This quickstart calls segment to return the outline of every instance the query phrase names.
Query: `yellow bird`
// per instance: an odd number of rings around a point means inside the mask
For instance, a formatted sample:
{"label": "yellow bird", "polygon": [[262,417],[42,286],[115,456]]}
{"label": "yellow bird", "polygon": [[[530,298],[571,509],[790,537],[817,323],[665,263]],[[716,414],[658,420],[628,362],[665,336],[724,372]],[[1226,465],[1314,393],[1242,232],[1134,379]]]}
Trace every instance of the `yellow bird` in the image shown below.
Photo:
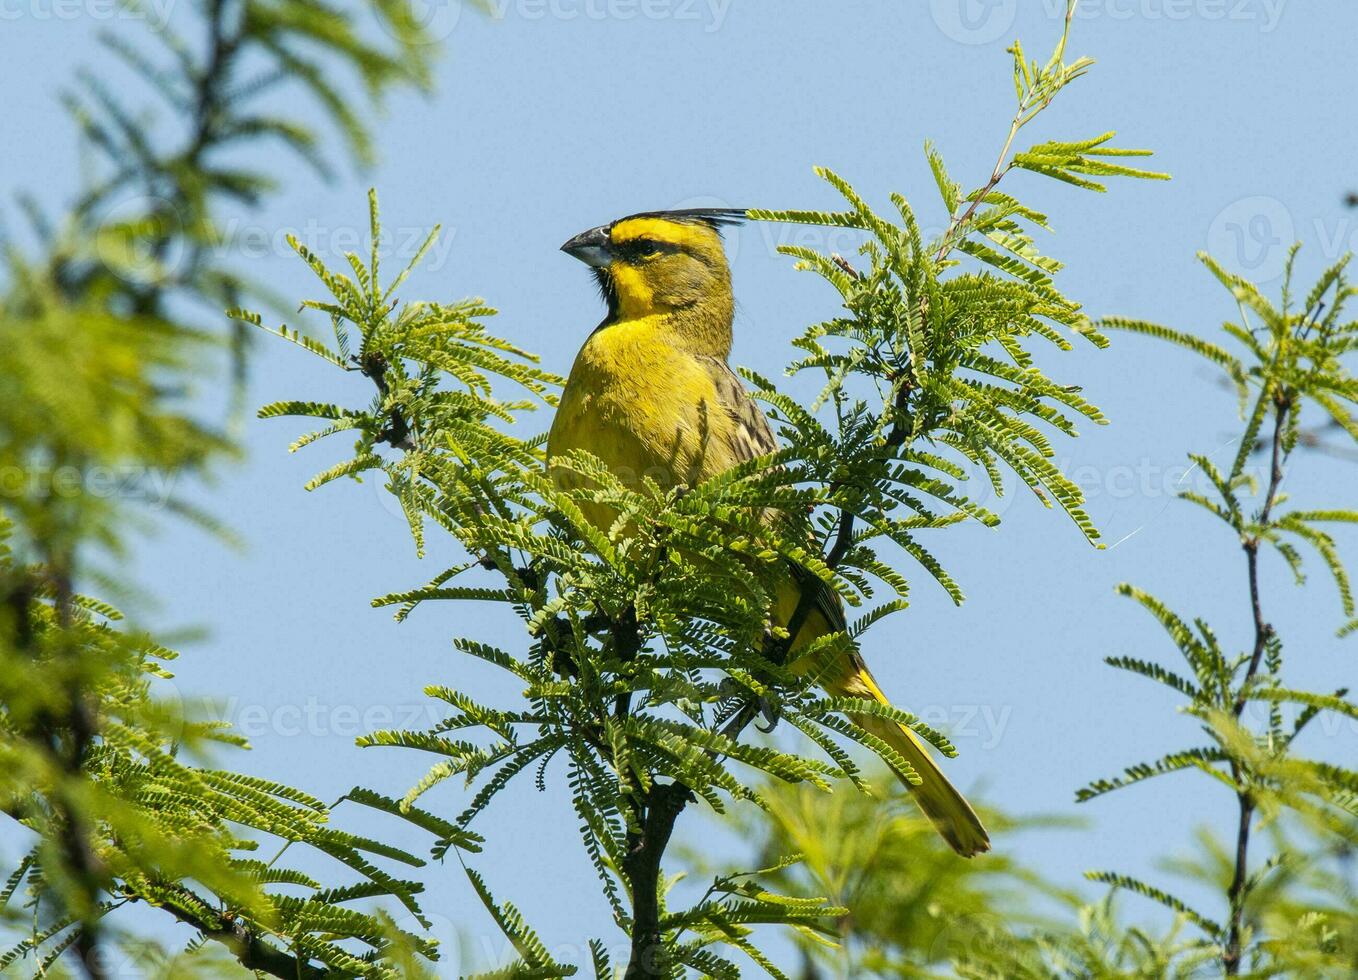
{"label": "yellow bird", "polygon": [[[721,227],[744,218],[743,211],[695,209],[635,214],[575,236],[561,248],[592,267],[609,309],[606,318],[587,338],[572,367],[548,438],[547,459],[576,449],[593,453],[624,481],[636,485],[648,475],[663,487],[691,485],[751,458],[776,450],[776,441],[767,420],[728,365],[734,309],[730,272],[720,233]],[[863,714],[854,721],[892,746],[915,770],[922,782],[914,786],[897,773],[945,840],[961,855],[971,856],[989,849],[988,833],[967,801],[944,776],[920,738],[908,728]],[[889,703],[859,655],[852,651],[823,683],[829,694]],[[821,587],[813,610],[791,646],[793,652],[823,633],[844,628],[844,613],[836,595]],[[786,587],[780,591],[774,615],[786,624],[797,606],[803,587],[817,587],[790,567]],[[586,508],[586,518],[606,527],[610,519],[604,507]]]}

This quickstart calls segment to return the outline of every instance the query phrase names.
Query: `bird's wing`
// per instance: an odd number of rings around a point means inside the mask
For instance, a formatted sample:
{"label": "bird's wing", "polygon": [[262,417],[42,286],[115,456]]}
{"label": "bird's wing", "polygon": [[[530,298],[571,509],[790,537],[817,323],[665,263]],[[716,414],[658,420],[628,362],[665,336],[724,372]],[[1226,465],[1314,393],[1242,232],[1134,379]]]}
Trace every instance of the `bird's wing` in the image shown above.
{"label": "bird's wing", "polygon": [[716,357],[703,356],[699,358],[713,383],[718,404],[730,417],[734,424],[726,447],[733,463],[741,463],[777,450],[777,441],[763,412],[750,396],[739,378],[724,360]]}
{"label": "bird's wing", "polygon": [[[723,359],[705,356],[702,361],[713,382],[718,402],[734,422],[727,448],[733,463],[740,463],[775,451],[779,446],[764,412],[750,396],[740,379]],[[791,570],[799,590],[813,590],[815,602],[813,609],[823,617],[830,630],[841,631],[847,627],[843,606],[838,597],[824,581],[800,565],[794,565]]]}
{"label": "bird's wing", "polygon": [[[967,857],[989,850],[990,842],[986,830],[968,802],[948,780],[929,753],[920,737],[906,727],[874,716],[858,715],[855,720],[868,732],[886,741],[910,766],[910,776],[898,771],[898,777],[908,786],[923,811],[950,845],[960,854]],[[731,465],[776,451],[777,443],[766,417],[724,360],[704,357],[703,362],[715,386],[717,401],[733,422],[724,449]],[[792,644],[793,660],[798,646],[828,630],[838,632],[847,629],[843,605],[838,596],[821,579],[802,566],[790,562],[789,601],[795,607],[809,591],[814,601],[810,614]],[[837,662],[837,668],[819,681],[830,694],[889,703],[855,646]]]}

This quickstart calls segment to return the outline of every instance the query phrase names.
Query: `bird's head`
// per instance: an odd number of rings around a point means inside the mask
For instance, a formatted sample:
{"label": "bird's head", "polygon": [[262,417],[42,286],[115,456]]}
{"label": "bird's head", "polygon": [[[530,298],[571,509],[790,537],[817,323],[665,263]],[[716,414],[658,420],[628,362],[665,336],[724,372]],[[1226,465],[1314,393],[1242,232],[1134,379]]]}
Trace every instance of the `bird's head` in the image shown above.
{"label": "bird's head", "polygon": [[699,306],[725,307],[728,319],[731,306],[730,273],[721,238],[720,228],[744,219],[746,211],[734,209],[686,209],[632,215],[579,234],[564,244],[561,249],[592,267],[611,311],[609,316],[631,318],[668,313]]}

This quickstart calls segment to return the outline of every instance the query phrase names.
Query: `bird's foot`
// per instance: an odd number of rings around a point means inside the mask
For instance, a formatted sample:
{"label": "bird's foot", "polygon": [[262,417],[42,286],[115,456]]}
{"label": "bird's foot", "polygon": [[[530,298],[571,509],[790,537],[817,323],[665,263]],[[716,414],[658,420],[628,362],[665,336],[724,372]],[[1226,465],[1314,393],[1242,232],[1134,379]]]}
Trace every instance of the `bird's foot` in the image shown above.
{"label": "bird's foot", "polygon": [[755,701],[760,714],[768,725],[766,726],[756,723],[755,727],[761,732],[767,734],[772,732],[776,727],[779,721],[779,710],[777,705],[768,699],[760,697]]}
{"label": "bird's foot", "polygon": [[776,704],[768,698],[762,697],[749,698],[748,689],[733,678],[727,677],[722,679],[719,686],[723,696],[744,701],[744,710],[752,708],[763,718],[768,727],[756,723],[756,728],[763,733],[771,733],[779,722],[779,710]]}

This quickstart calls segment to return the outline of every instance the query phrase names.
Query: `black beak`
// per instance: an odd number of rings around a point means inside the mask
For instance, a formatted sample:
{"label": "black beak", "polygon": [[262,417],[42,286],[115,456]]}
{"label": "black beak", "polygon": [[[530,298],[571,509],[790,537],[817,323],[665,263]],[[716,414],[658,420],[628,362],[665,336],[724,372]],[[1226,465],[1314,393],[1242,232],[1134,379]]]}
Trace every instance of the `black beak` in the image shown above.
{"label": "black beak", "polygon": [[574,236],[560,248],[564,252],[595,268],[605,268],[611,263],[612,257],[610,250],[609,226],[600,226]]}

